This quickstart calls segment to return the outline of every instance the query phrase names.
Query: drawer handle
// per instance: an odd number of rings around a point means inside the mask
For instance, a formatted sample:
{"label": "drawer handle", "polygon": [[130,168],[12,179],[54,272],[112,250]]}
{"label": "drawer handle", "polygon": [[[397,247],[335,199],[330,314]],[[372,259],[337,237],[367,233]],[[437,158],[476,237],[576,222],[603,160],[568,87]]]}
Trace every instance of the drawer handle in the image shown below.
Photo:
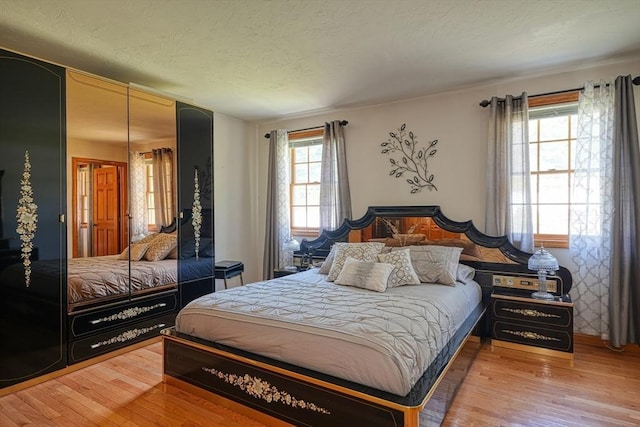
{"label": "drawer handle", "polygon": [[165,325],[164,323],[160,323],[149,327],[141,328],[135,328],[124,332],[118,335],[107,340],[96,343],[91,345],[91,349],[95,349],[101,346],[114,344],[117,343],[124,343],[159,328],[163,328]]}
{"label": "drawer handle", "polygon": [[510,313],[520,314],[527,317],[536,317],[555,318],[559,318],[561,316],[553,314],[541,312],[533,309],[520,309],[506,308],[502,308],[503,311],[512,312]]}
{"label": "drawer handle", "polygon": [[134,307],[126,309],[122,311],[109,316],[104,317],[96,319],[90,321],[91,324],[97,324],[103,322],[109,322],[117,320],[123,320],[136,317],[140,315],[148,312],[157,308],[165,307],[168,304],[164,303],[159,303],[151,306],[139,307]]}
{"label": "drawer handle", "polygon": [[552,337],[548,337],[534,332],[528,331],[519,331],[503,330],[504,333],[506,333],[517,336],[532,340],[558,341],[560,341],[560,339]]}

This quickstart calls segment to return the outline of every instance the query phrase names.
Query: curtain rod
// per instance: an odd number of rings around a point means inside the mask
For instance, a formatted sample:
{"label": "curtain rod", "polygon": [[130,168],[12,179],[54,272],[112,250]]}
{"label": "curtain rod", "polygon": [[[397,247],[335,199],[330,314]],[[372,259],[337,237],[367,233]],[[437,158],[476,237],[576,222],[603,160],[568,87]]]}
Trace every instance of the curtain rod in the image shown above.
{"label": "curtain rod", "polygon": [[[314,126],[316,127],[312,127],[300,129],[295,130],[287,131],[287,133],[298,132],[306,131],[311,130],[322,128],[325,126]],[[339,122],[342,126],[346,126],[348,125],[348,121],[347,120],[343,120]],[[270,133],[267,133],[263,136],[268,139],[270,138]]]}
{"label": "curtain rod", "polygon": [[[552,95],[571,92],[583,90],[585,88],[584,87],[577,88],[557,91],[539,94],[529,96],[530,98],[544,96]],[[490,105],[491,102],[487,100],[484,100],[479,103],[480,106],[484,108]],[[640,85],[640,76],[636,76],[632,81],[634,85]],[[601,86],[599,85],[594,85],[595,89]],[[505,100],[500,98],[498,102],[502,102]],[[518,96],[513,98],[519,98]]]}

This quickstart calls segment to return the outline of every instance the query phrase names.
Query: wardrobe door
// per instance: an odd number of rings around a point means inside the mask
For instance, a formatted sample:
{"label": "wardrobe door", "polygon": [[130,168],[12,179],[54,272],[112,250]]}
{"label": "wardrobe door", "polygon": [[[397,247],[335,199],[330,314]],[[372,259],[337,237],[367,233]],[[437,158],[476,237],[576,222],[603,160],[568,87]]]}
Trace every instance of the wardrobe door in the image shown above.
{"label": "wardrobe door", "polygon": [[7,387],[67,366],[65,321],[66,307],[66,246],[64,216],[65,212],[65,72],[63,68],[9,52],[0,50],[0,310],[0,387]]}
{"label": "wardrobe door", "polygon": [[176,103],[177,121],[178,163],[178,210],[179,214],[178,229],[178,276],[182,307],[198,296],[214,291],[214,266],[215,262],[214,245],[213,184],[213,112],[179,102]]}

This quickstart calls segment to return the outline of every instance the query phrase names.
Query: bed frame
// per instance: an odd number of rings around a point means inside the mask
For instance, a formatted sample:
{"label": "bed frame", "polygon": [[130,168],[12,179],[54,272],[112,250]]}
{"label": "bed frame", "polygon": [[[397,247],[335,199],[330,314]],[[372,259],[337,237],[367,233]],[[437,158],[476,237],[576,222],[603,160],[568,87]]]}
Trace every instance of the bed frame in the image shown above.
{"label": "bed frame", "polygon": [[[488,334],[487,308],[494,285],[494,275],[535,278],[536,274],[525,266],[530,255],[513,247],[505,237],[490,237],[478,231],[471,221],[458,222],[447,219],[438,206],[397,206],[393,207],[370,207],[361,219],[347,220],[335,231],[323,231],[317,239],[311,241],[303,240],[297,257],[307,261],[325,257],[333,243],[340,241],[360,241],[371,235],[371,226],[382,218],[395,222],[403,233],[401,218],[425,218],[438,235],[452,238],[461,237],[479,246],[495,251],[506,262],[486,262],[482,260],[460,261],[476,269],[476,281],[482,286],[483,302],[473,312],[429,367],[407,396],[402,397],[264,357],[178,333],[172,327],[162,331],[164,356],[163,383],[181,388],[204,397],[270,425],[325,426],[403,426],[408,427],[440,425],[480,346],[481,339]],[[566,296],[571,286],[571,274],[562,266],[556,277],[558,298]]]}

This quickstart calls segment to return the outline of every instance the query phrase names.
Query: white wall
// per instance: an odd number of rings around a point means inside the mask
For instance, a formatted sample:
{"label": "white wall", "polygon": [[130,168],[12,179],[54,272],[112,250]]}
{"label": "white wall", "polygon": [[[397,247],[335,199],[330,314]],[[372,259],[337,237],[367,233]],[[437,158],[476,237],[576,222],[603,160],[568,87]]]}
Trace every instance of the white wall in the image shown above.
{"label": "white wall", "polygon": [[[245,282],[258,280],[261,276],[261,253],[256,253],[255,248],[263,246],[254,229],[255,218],[259,214],[254,206],[253,188],[255,188],[255,156],[253,156],[255,136],[253,127],[246,122],[214,112],[214,193],[215,251],[216,261],[229,260],[242,260],[245,264]],[[217,288],[220,289],[221,283],[217,283]],[[234,284],[240,283],[235,279]]]}
{"label": "white wall", "polygon": [[[255,151],[257,171],[257,201],[253,217],[257,222],[257,243],[263,246],[268,145],[264,134],[275,128],[297,129],[321,125],[328,120],[348,120],[349,124],[345,130],[353,213],[354,219],[362,216],[369,205],[440,205],[445,215],[454,220],[462,221],[471,219],[479,230],[484,230],[486,144],[488,109],[479,107],[479,102],[492,96],[518,95],[524,91],[531,95],[580,87],[587,81],[630,74],[635,77],[640,74],[640,58],[634,57],[585,68],[548,75],[513,78],[480,87],[363,108],[346,109],[310,116],[254,124],[256,129]],[[387,140],[389,132],[397,130],[404,122],[422,143],[438,138],[437,153],[430,164],[438,191],[424,190],[420,193],[410,194],[405,178],[390,177],[389,155],[381,154],[381,143]],[[569,264],[565,251],[554,251],[563,265]],[[262,262],[262,246],[257,262]],[[640,94],[636,94],[636,103],[640,101]]]}

